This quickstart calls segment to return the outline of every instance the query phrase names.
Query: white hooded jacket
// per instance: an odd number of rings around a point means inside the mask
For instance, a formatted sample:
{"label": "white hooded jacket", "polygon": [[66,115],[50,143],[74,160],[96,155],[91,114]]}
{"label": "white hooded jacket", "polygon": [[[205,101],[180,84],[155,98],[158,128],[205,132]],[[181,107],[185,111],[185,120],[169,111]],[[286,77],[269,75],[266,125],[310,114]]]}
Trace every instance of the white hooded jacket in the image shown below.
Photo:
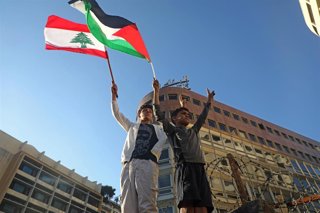
{"label": "white hooded jacket", "polygon": [[[127,161],[130,161],[135,145],[136,139],[140,124],[140,122],[134,123],[136,122],[132,122],[121,113],[118,106],[117,101],[112,101],[112,107],[111,105],[113,115],[118,122],[128,134],[127,135],[122,152],[121,157],[121,162],[124,163]],[[167,138],[167,137],[163,129],[162,125],[154,124],[152,124],[154,127],[156,135],[157,135],[158,141],[154,146],[151,151],[157,159],[157,161],[159,160],[163,146]]]}

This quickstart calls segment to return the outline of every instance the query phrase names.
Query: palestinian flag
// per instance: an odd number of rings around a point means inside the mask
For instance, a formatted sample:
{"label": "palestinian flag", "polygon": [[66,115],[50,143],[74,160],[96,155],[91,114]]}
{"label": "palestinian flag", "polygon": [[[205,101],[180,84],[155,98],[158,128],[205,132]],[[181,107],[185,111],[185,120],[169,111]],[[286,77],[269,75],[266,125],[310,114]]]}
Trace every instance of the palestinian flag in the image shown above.
{"label": "palestinian flag", "polygon": [[100,7],[95,0],[70,0],[69,3],[71,6],[77,9],[86,15],[87,24],[90,31],[100,42],[113,49],[124,52],[131,55],[139,57],[144,58],[149,61],[151,61],[148,53],[142,38],[136,25],[136,24],[122,17],[117,16],[107,15]]}
{"label": "palestinian flag", "polygon": [[86,24],[79,24],[62,18],[51,14],[48,18],[44,31],[45,40],[46,46],[44,47],[48,50],[62,50],[80,53],[92,55],[97,56],[104,58],[108,58],[108,56],[104,45],[97,40],[90,32]]}

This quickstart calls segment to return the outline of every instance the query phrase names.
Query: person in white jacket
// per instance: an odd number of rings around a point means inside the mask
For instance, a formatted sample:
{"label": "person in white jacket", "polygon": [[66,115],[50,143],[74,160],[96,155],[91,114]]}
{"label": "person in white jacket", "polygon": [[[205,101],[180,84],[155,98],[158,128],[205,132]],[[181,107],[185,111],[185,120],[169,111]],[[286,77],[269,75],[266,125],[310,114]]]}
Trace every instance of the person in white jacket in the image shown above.
{"label": "person in white jacket", "polygon": [[117,96],[118,90],[117,85],[113,82],[111,87],[112,97],[112,112],[114,117],[127,133],[127,134],[121,157],[122,169],[120,180],[121,200],[121,213],[158,213],[157,203],[158,187],[158,180],[159,172],[158,161],[160,157],[163,145],[167,138],[161,125],[153,123],[153,107],[150,105],[142,105],[138,112],[138,122],[132,122],[119,112],[119,108],[117,102]]}

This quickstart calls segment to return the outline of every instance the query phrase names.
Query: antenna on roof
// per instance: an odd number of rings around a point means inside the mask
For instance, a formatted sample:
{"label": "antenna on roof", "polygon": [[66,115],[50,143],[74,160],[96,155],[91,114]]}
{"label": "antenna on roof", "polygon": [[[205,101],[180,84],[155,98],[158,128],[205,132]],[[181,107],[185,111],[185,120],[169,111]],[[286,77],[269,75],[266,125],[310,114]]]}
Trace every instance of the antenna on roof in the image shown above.
{"label": "antenna on roof", "polygon": [[175,81],[173,78],[171,81],[171,79],[166,82],[163,86],[162,88],[169,87],[177,87],[184,88],[189,90],[192,88],[189,88],[189,81],[188,76],[183,76],[182,80],[178,81]]}

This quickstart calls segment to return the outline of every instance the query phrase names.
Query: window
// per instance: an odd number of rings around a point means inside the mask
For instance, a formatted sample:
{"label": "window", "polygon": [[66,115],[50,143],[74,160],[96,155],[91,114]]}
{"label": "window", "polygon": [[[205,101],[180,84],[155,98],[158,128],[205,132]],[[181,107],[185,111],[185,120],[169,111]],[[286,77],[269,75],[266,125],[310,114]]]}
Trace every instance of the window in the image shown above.
{"label": "window", "polygon": [[237,135],[237,129],[233,127],[229,126],[229,129],[230,133],[235,134],[233,135]]}
{"label": "window", "polygon": [[193,99],[193,104],[200,106],[201,104],[201,102],[199,100],[195,99]]}
{"label": "window", "polygon": [[248,119],[244,117],[241,117],[242,121],[247,124],[248,124]]}
{"label": "window", "polygon": [[303,142],[306,147],[308,147],[308,143],[307,142],[303,140],[302,142]]}
{"label": "window", "polygon": [[298,143],[301,144],[302,144],[301,140],[299,138],[295,138]]}
{"label": "window", "polygon": [[169,101],[170,100],[177,100],[177,94],[168,94]]}
{"label": "window", "polygon": [[249,139],[252,141],[256,142],[257,141],[256,136],[250,133],[248,133],[249,135]]}
{"label": "window", "polygon": [[225,131],[227,132],[227,128],[225,124],[219,123],[219,126],[220,130]]}
{"label": "window", "polygon": [[60,180],[57,186],[57,188],[61,190],[62,191],[66,192],[66,193],[70,194],[72,189],[72,186],[65,182]]}
{"label": "window", "polygon": [[306,153],[307,154],[305,154],[308,159],[308,160],[312,162],[313,160],[310,155]]}
{"label": "window", "polygon": [[279,131],[278,130],[274,130],[275,133],[279,136],[281,136]]}
{"label": "window", "polygon": [[46,193],[38,189],[35,189],[32,195],[33,198],[40,201],[44,203],[48,203],[49,202],[49,198],[50,198],[49,194]]}
{"label": "window", "polygon": [[236,120],[240,120],[240,119],[239,115],[233,113],[233,118]]}
{"label": "window", "polygon": [[268,147],[269,146],[274,148],[273,142],[269,140],[267,140]]}
{"label": "window", "polygon": [[291,160],[291,163],[294,169],[297,173],[302,173],[300,169],[300,168],[295,160]]}
{"label": "window", "polygon": [[294,140],[293,136],[289,135],[288,134],[289,139],[294,142]]}
{"label": "window", "polygon": [[300,151],[298,151],[299,155],[303,158],[305,158],[304,154]]}
{"label": "window", "polygon": [[81,209],[75,206],[71,205],[69,211],[71,213],[82,213],[85,212]]}
{"label": "window", "polygon": [[200,130],[199,135],[202,140],[210,141],[210,136],[208,132],[201,131]]}
{"label": "window", "polygon": [[258,125],[261,130],[265,130],[265,128],[263,124],[261,123],[258,124]]}
{"label": "window", "polygon": [[283,145],[284,150],[288,153],[290,153],[289,148],[288,147]]}
{"label": "window", "polygon": [[242,131],[243,130],[238,130],[238,132],[239,136],[243,138],[247,138],[246,132]]}
{"label": "window", "polygon": [[272,134],[273,134],[273,132],[271,128],[270,127],[266,127],[268,132]]}
{"label": "window", "polygon": [[164,101],[164,95],[160,95],[159,98],[160,103],[161,102]]}
{"label": "window", "polygon": [[319,163],[318,159],[314,156],[312,156],[312,157],[315,162]]}
{"label": "window", "polygon": [[245,144],[245,148],[248,152],[252,152],[253,150],[250,146],[246,145]]}
{"label": "window", "polygon": [[231,140],[227,139],[224,141],[225,146],[233,148],[233,144]]}
{"label": "window", "polygon": [[279,149],[277,150],[282,151],[282,148],[280,144],[276,143],[275,142],[276,149]]}
{"label": "window", "polygon": [[88,201],[89,204],[96,207],[100,207],[99,206],[100,197],[97,197],[97,195],[94,195],[90,194]]}
{"label": "window", "polygon": [[257,123],[254,121],[250,120],[251,125],[255,127],[257,127]]}
{"label": "window", "polygon": [[281,132],[281,133],[284,138],[288,139],[288,137],[285,133]]}
{"label": "window", "polygon": [[309,172],[312,176],[317,177],[316,173],[314,171],[311,166],[312,165],[306,165]]}
{"label": "window", "polygon": [[55,197],[54,197],[51,205],[56,208],[60,210],[65,211],[67,206],[67,203]]}
{"label": "window", "polygon": [[18,213],[23,212],[24,207],[22,205],[18,204],[15,203],[9,200],[3,199],[2,204],[1,202],[0,208],[1,212],[12,213]]}
{"label": "window", "polygon": [[214,120],[208,119],[208,124],[211,128],[212,127],[216,128],[217,126],[216,127],[216,122]]}
{"label": "window", "polygon": [[309,176],[310,176],[310,175],[307,169],[303,163],[302,162],[298,162],[300,166],[300,167],[304,173],[305,174]]}
{"label": "window", "polygon": [[12,189],[17,192],[27,195],[29,195],[29,193],[31,190],[31,186],[29,186],[26,184],[18,180],[14,179],[11,184],[10,187]]}
{"label": "window", "polygon": [[218,113],[221,113],[221,109],[217,107],[214,107],[214,111]]}
{"label": "window", "polygon": [[255,148],[255,152],[258,154],[263,155],[263,152],[259,149]]}
{"label": "window", "polygon": [[291,149],[292,153],[296,156],[298,156],[296,150],[292,148]]}
{"label": "window", "polygon": [[39,169],[34,166],[30,165],[29,163],[23,162],[22,162],[19,168],[21,170],[30,175],[34,177],[36,177],[37,173],[38,175]]}
{"label": "window", "polygon": [[228,117],[230,117],[230,112],[225,110],[223,110],[224,115]]}
{"label": "window", "polygon": [[221,142],[221,138],[218,136],[212,134],[212,137],[213,141],[219,142],[220,140]]}
{"label": "window", "polygon": [[170,174],[165,174],[167,175],[160,175],[158,180],[159,182],[158,181],[159,188],[162,188],[171,186]]}
{"label": "window", "polygon": [[46,172],[42,171],[39,177],[39,179],[48,184],[53,185],[55,184],[56,178]]}
{"label": "window", "polygon": [[[314,167],[314,170],[319,177],[320,175],[320,170],[316,167]],[[319,188],[320,188],[320,187],[319,186]]]}
{"label": "window", "polygon": [[266,145],[266,143],[263,138],[258,136],[258,140],[260,144],[265,145]]}
{"label": "window", "polygon": [[73,195],[75,197],[83,201],[87,200],[86,199],[86,193],[82,190],[78,188],[75,188]]}
{"label": "window", "polygon": [[34,212],[41,213],[46,213],[46,210],[45,209],[31,203],[29,203],[25,212],[26,213],[36,213]]}
{"label": "window", "polygon": [[234,143],[236,151],[237,150],[244,151],[244,149],[241,143],[235,142]]}

